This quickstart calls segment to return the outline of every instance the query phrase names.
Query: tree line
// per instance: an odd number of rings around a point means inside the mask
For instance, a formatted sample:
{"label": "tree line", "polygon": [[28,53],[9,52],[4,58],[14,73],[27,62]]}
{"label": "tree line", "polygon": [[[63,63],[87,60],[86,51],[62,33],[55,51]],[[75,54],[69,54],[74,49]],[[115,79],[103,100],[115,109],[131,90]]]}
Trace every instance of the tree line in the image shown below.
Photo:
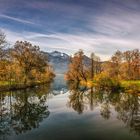
{"label": "tree line", "polygon": [[116,77],[120,79],[131,80],[140,80],[140,53],[139,49],[133,49],[135,50],[130,50],[123,52],[119,51],[115,52],[116,53],[112,56],[110,61],[105,63],[103,66],[103,70],[106,71],[107,74],[112,77]]}
{"label": "tree line", "polygon": [[70,62],[68,70],[65,75],[65,79],[70,82],[71,81],[81,83],[89,83],[89,81],[93,84],[98,84],[101,88],[101,85],[104,89],[104,87],[109,85],[114,86],[118,86],[119,82],[122,81],[136,81],[140,80],[140,53],[139,49],[133,49],[135,50],[130,50],[123,52],[119,51],[119,50],[114,53],[108,61],[101,61],[100,58],[93,53],[92,52],[87,64],[87,62],[85,62],[85,58],[86,59],[83,51],[81,50],[80,50],[74,54],[74,56],[70,58]]}
{"label": "tree line", "polygon": [[11,85],[16,83],[27,85],[34,83],[44,83],[52,80],[55,75],[52,67],[43,55],[40,50],[39,46],[33,45],[29,42],[25,41],[16,41],[16,42],[13,47],[7,48],[8,44],[6,40],[6,37],[4,33],[0,32],[0,80],[1,84],[5,84]]}
{"label": "tree line", "polygon": [[[98,81],[100,85],[104,82],[104,84],[117,83],[117,81],[126,80],[140,80],[140,53],[139,49],[133,49],[135,50],[130,50],[123,52],[119,51],[119,50],[114,53],[111,57],[109,61],[101,61],[100,58],[93,53],[91,53],[90,57],[87,57],[82,50],[79,50],[79,51],[75,53],[73,57],[70,57],[70,62],[68,70],[65,75],[65,79],[69,81],[88,83],[89,81],[98,83]],[[8,48],[7,49],[8,44],[6,40],[6,37],[4,33],[0,31],[0,84],[4,84],[7,83],[11,85],[15,83],[21,83],[25,85],[27,84],[39,82],[40,83],[46,82],[52,80],[55,75],[52,66],[51,66],[46,58],[41,52],[39,46],[33,45],[29,42],[25,41],[16,41],[16,42],[12,47]],[[111,81],[113,78],[113,82]]]}

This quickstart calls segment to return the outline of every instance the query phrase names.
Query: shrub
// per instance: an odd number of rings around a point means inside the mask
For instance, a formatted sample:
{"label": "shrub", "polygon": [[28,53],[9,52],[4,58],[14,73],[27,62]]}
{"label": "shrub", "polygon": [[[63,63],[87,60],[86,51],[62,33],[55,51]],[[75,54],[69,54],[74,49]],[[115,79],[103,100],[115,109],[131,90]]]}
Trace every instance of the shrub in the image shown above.
{"label": "shrub", "polygon": [[107,74],[103,73],[102,73],[100,74],[99,74],[95,76],[96,88],[99,90],[111,90],[112,91],[121,89],[120,88],[120,84],[118,80],[116,79],[110,78]]}
{"label": "shrub", "polygon": [[139,81],[135,80],[137,81],[122,81],[121,83],[122,89],[123,87],[125,92],[134,93],[140,93],[140,85]]}

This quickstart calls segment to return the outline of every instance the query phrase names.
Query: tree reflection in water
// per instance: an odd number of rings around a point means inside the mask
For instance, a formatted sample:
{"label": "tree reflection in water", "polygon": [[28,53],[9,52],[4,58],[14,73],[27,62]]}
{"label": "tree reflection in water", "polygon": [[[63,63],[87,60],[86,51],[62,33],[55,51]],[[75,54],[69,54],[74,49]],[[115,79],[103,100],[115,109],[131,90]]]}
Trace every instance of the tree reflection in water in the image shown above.
{"label": "tree reflection in water", "polygon": [[40,123],[43,119],[48,117],[50,112],[49,113],[48,107],[46,104],[47,97],[50,90],[50,83],[49,85],[45,85],[38,88],[29,90],[25,90],[14,92],[1,93],[0,96],[0,139],[1,137],[3,138],[13,133],[20,134],[38,127]]}
{"label": "tree reflection in water", "polygon": [[69,87],[70,93],[71,91],[70,97],[69,95],[70,100],[68,104],[70,107],[71,107],[80,114],[83,113],[85,107],[84,103],[84,99],[83,99],[85,91],[86,91],[86,87],[80,87],[78,83],[73,84],[69,83],[68,85]]}
{"label": "tree reflection in water", "polygon": [[95,91],[94,88],[93,88],[86,90],[78,85],[77,83],[69,83],[68,85],[70,92],[69,100],[68,104],[70,108],[71,107],[80,114],[84,112],[83,111],[89,108],[91,109],[89,110],[93,110],[97,107],[101,108],[100,109],[100,115],[105,119],[109,119],[111,115],[111,111],[114,109],[117,113],[117,119],[123,121],[130,130],[130,131],[134,132],[139,135],[140,135],[140,96],[137,94],[121,93],[113,93],[105,91]]}

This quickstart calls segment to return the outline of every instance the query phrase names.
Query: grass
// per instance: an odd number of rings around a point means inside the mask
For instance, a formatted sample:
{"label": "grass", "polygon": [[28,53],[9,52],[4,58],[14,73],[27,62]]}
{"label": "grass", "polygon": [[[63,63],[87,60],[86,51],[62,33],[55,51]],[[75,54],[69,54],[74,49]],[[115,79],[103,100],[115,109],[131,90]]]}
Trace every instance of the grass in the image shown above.
{"label": "grass", "polygon": [[135,84],[136,85],[140,87],[140,80],[129,80],[127,81],[121,81],[122,88],[123,87],[128,87]]}
{"label": "grass", "polygon": [[5,81],[0,81],[0,86],[10,85],[9,84],[9,82]]}
{"label": "grass", "polygon": [[[120,85],[121,88],[125,90],[124,91],[131,93],[140,93],[140,80],[121,80],[123,81],[119,81]],[[87,82],[83,81],[80,82],[80,84],[85,86],[90,87],[96,86],[97,82],[96,84],[96,81],[92,82],[94,81],[88,80]],[[115,82],[114,85],[115,87]]]}
{"label": "grass", "polygon": [[11,82],[7,81],[0,81],[0,92],[3,91],[15,90],[20,89],[25,89],[30,87],[34,87],[38,85],[46,84],[47,83],[51,81],[44,81],[42,82],[38,81],[27,83],[26,85],[23,83],[18,83],[14,81]]}
{"label": "grass", "polygon": [[0,81],[0,86],[4,86],[13,85],[17,84],[13,81],[9,82],[10,81]]}
{"label": "grass", "polygon": [[140,93],[140,80],[129,80],[127,81],[121,81],[121,87],[125,89],[125,91],[129,92],[130,93]]}
{"label": "grass", "polygon": [[[25,84],[23,83],[18,83],[14,81],[9,82],[11,81],[0,81],[0,86],[8,86],[12,85]],[[38,84],[42,83],[43,82],[37,81],[34,82]],[[33,83],[32,81],[31,84]],[[30,84],[29,82],[28,84]]]}

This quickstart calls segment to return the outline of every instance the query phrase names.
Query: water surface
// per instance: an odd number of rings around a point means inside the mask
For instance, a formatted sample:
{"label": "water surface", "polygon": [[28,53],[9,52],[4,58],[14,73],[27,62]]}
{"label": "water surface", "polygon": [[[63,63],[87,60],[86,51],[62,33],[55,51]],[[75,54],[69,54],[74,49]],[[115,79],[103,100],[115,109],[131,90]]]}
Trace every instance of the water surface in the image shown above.
{"label": "water surface", "polygon": [[100,92],[96,93],[93,89],[77,88],[75,85],[70,87],[66,86],[65,82],[62,75],[58,75],[54,83],[31,89],[1,93],[0,96],[0,140],[55,140],[59,139],[74,140],[80,139],[78,140],[106,140],[140,140],[140,98],[137,94],[119,93],[112,93],[106,92],[102,93]]}

